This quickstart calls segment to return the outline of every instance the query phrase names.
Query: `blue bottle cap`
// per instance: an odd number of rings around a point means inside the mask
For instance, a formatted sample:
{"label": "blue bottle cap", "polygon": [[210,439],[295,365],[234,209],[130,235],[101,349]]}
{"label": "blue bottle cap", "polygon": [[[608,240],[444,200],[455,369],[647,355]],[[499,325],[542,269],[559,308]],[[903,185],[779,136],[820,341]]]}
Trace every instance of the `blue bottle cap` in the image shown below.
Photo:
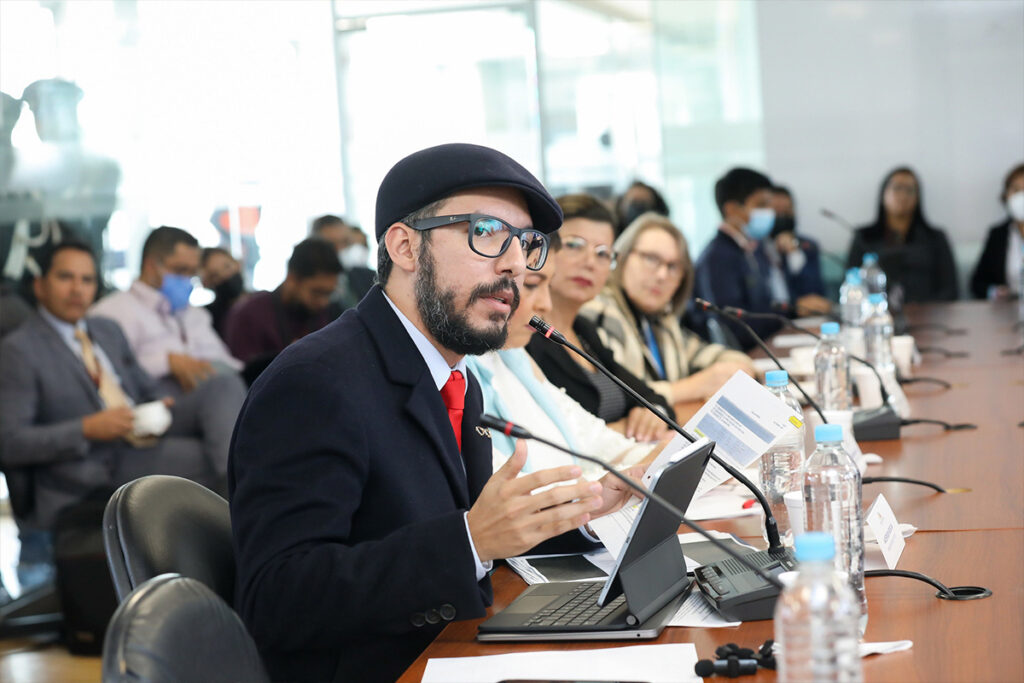
{"label": "blue bottle cap", "polygon": [[820,330],[822,335],[838,335],[840,331],[839,323],[835,322],[827,322],[822,324]]}
{"label": "blue bottle cap", "polygon": [[815,427],[814,435],[816,443],[835,442],[841,442],[843,438],[842,426],[838,424],[823,424]]}
{"label": "blue bottle cap", "polygon": [[773,370],[765,373],[765,384],[769,387],[774,387],[787,386],[789,382],[788,372],[784,370]]}
{"label": "blue bottle cap", "polygon": [[862,280],[859,268],[851,268],[846,271],[845,282],[856,285],[857,284],[861,284]]}
{"label": "blue bottle cap", "polygon": [[873,293],[869,295],[868,299],[871,304],[877,304],[885,302],[885,295],[881,293]]}
{"label": "blue bottle cap", "polygon": [[878,254],[873,252],[869,252],[864,254],[862,263],[865,265],[872,265],[877,264],[878,260]]}
{"label": "blue bottle cap", "polygon": [[835,552],[834,541],[830,534],[823,532],[808,532],[795,537],[795,554],[798,562],[830,561],[834,558]]}

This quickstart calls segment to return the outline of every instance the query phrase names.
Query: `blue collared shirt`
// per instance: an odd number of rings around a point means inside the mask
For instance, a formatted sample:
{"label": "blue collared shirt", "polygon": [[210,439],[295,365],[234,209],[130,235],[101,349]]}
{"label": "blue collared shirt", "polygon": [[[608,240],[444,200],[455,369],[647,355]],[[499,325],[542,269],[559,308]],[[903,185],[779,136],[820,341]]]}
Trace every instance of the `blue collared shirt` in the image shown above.
{"label": "blue collared shirt", "polygon": [[[395,313],[412,340],[427,366],[436,386],[439,392],[447,382],[452,372],[458,370],[463,376],[467,377],[466,361],[465,357],[460,358],[454,367],[449,366],[440,352],[394,303],[385,293],[385,299]],[[463,514],[467,535],[476,567],[476,578],[478,582],[493,568],[493,561],[481,562],[477,553],[468,524],[468,512]],[[465,387],[469,388],[467,379]]]}
{"label": "blue collared shirt", "polygon": [[[54,329],[69,348],[84,363],[81,343],[75,336],[76,332],[80,330],[88,334],[85,318],[79,320],[74,325],[58,318],[40,305],[37,310],[41,317]],[[108,373],[120,384],[120,378],[106,354],[98,343],[93,338],[92,345],[94,354],[98,362],[104,371]],[[130,403],[131,398],[126,396]]]}

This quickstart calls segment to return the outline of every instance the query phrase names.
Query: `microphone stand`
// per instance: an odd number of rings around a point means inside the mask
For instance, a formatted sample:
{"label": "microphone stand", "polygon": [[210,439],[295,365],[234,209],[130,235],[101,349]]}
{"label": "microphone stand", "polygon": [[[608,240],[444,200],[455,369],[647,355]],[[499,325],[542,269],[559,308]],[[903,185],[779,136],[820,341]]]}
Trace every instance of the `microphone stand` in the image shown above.
{"label": "microphone stand", "polygon": [[[537,316],[533,316],[529,324],[544,337],[573,351],[587,360],[603,374],[611,380],[631,397],[656,415],[668,426],[692,443],[696,442],[696,438],[688,432],[674,420],[669,417],[623,382],[589,354],[568,341],[564,336],[548,323]],[[770,505],[762,492],[740,471],[712,451],[710,457],[730,475],[738,481],[752,493],[760,504],[765,514],[765,528],[769,546],[768,551],[772,556],[778,556],[786,553],[779,535],[777,523],[771,511]]]}
{"label": "microphone stand", "polygon": [[643,497],[647,497],[678,518],[685,524],[701,535],[723,552],[743,564],[766,582],[781,590],[783,587],[777,578],[765,572],[761,568],[714,536],[700,525],[688,519],[684,513],[663,497],[650,490],[614,469],[598,458],[577,452],[552,441],[535,435],[522,427],[485,413],[480,416],[478,423],[482,426],[498,430],[507,436],[537,441],[573,456],[596,464],[620,480]]}

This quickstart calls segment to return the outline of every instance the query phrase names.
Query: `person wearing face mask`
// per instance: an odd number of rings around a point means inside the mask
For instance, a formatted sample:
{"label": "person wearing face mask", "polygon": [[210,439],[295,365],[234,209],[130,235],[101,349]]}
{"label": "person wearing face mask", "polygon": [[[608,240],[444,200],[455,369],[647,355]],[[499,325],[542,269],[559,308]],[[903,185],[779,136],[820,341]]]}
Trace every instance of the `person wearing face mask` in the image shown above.
{"label": "person wearing face mask", "polygon": [[603,292],[581,309],[581,314],[596,324],[602,341],[612,351],[617,362],[635,375],[641,377],[671,404],[709,398],[738,370],[754,375],[751,359],[743,353],[705,342],[695,333],[682,327],[680,318],[692,292],[694,275],[685,238],[669,219],[652,212],[640,215],[619,237],[614,244],[615,252],[621,255],[621,263],[611,275]]}
{"label": "person wearing face mask", "polygon": [[[763,174],[747,168],[733,168],[715,183],[715,200],[723,219],[716,234],[698,258],[695,268],[694,295],[717,305],[735,307],[758,313],[770,312],[789,313],[789,292],[772,291],[767,263],[757,256],[758,241],[769,237],[775,222],[771,180]],[[692,309],[690,317],[694,324],[708,339],[744,350],[752,349],[757,342],[741,325],[727,318]],[[779,330],[782,324],[777,321],[750,319],[748,323],[760,337],[767,337]]]}
{"label": "person wearing face mask", "polygon": [[191,306],[189,300],[199,268],[200,252],[197,240],[188,232],[176,227],[162,226],[152,231],[143,245],[141,275],[127,291],[111,293],[94,305],[90,313],[113,319],[119,323],[142,367],[161,382],[162,387],[172,395],[191,391],[208,378],[221,372],[233,374],[243,366],[229,351],[214,329],[211,316],[204,308]]}
{"label": "person wearing face mask", "polygon": [[1024,297],[1024,284],[1021,280],[1024,257],[1024,162],[1011,169],[1005,178],[1001,200],[1008,214],[1007,219],[990,228],[983,250],[973,272],[971,280],[971,291],[975,298],[1005,299],[1015,295]]}
{"label": "person wearing face mask", "polygon": [[[549,258],[541,270],[528,272],[524,279],[519,306],[510,319],[508,337],[503,349],[468,358],[467,363],[473,374],[480,378],[485,412],[527,427],[533,433],[572,449],[600,458],[609,464],[617,466],[633,465],[649,459],[655,447],[649,444],[640,444],[612,429],[547,379],[540,368],[524,349],[536,333],[529,323],[533,316],[548,317],[552,308],[550,281],[554,269],[552,256],[562,249],[558,231],[549,236]],[[587,479],[599,479],[605,471],[594,463],[579,461],[561,451],[540,442],[530,442],[524,473],[557,466],[578,464]],[[494,470],[499,469],[515,452],[516,439],[491,431]]]}
{"label": "person wearing face mask", "polygon": [[203,248],[201,253],[199,274],[201,285],[215,294],[214,300],[205,307],[211,314],[214,328],[220,337],[225,339],[225,325],[232,306],[245,296],[243,276],[239,264],[226,249],[219,247]]}
{"label": "person wearing face mask", "polygon": [[376,272],[366,265],[369,252],[366,234],[357,226],[348,224],[338,216],[328,214],[319,217],[312,222],[310,236],[328,240],[337,251],[337,256],[343,267],[336,290],[332,298],[332,305],[339,313],[355,306],[365,295],[375,282]]}
{"label": "person wearing face mask", "polygon": [[887,174],[880,187],[877,214],[873,223],[856,230],[848,251],[847,268],[860,267],[865,253],[873,252],[878,254],[879,264],[887,277],[891,301],[893,292],[902,290],[902,301],[909,302],[947,301],[957,299],[958,291],[955,261],[945,232],[930,225],[924,215],[920,183],[914,171],[907,167],[898,167]]}
{"label": "person wearing face mask", "polygon": [[330,298],[337,285],[337,280],[342,268],[331,245],[322,239],[309,238],[296,245],[288,262],[286,279],[272,292],[257,292],[232,308],[227,321],[225,338],[231,353],[245,364],[243,375],[250,385],[278,354],[293,342],[325,326],[334,318],[329,311]]}
{"label": "person wearing face mask", "polygon": [[[561,250],[552,256],[553,268],[550,285],[553,305],[547,320],[571,342],[586,351],[630,387],[671,415],[672,409],[668,402],[641,379],[619,365],[610,350],[604,346],[594,324],[577,313],[602,290],[616,264],[616,257],[612,247],[614,239],[614,218],[610,210],[594,197],[585,194],[564,195],[557,200],[563,212],[564,221],[559,231],[562,244]],[[617,431],[641,441],[659,440],[668,432],[663,422],[646,408],[639,404],[587,361],[557,344],[536,336],[527,345],[527,350],[551,382],[565,389],[568,395]]]}
{"label": "person wearing face mask", "polygon": [[616,235],[620,234],[640,215],[649,212],[654,212],[660,215],[668,217],[670,213],[667,203],[661,194],[653,187],[639,180],[634,180],[628,189],[616,199],[615,208],[618,220],[616,224]]}
{"label": "person wearing face mask", "polygon": [[787,187],[775,186],[772,191],[775,222],[768,239],[760,240],[757,255],[766,262],[770,271],[770,283],[773,288],[783,288],[798,316],[829,313],[832,304],[824,297],[824,285],[821,272],[819,247],[815,241],[806,237],[797,235],[793,197]]}

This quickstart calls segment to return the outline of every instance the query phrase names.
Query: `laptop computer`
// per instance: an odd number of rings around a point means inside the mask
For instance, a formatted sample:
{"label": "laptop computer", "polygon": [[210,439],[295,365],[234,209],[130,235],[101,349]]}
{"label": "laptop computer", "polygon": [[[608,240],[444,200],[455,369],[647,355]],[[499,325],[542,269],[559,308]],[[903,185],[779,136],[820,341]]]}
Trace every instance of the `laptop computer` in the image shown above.
{"label": "laptop computer", "polygon": [[[692,588],[677,535],[680,519],[646,498],[642,502],[615,567],[605,581],[560,582],[532,585],[502,611],[480,624],[477,636],[478,641],[578,640],[636,639],[656,638]],[[714,446],[713,442],[703,439],[686,448],[658,473],[651,484],[652,490],[682,510],[686,510],[694,494]]]}

